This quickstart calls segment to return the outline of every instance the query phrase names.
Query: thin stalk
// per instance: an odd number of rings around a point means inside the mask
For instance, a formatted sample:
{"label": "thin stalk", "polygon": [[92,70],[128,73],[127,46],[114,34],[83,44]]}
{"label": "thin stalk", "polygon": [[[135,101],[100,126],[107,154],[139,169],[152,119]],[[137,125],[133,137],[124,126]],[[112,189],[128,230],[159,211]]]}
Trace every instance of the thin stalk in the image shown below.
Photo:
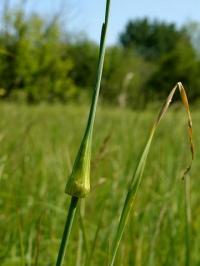
{"label": "thin stalk", "polygon": [[117,231],[114,239],[112,252],[111,257],[111,261],[109,265],[110,266],[114,266],[114,264],[121,239],[125,229],[129,216],[130,211],[133,207],[140,184],[142,180],[143,170],[144,172],[145,165],[149,151],[156,127],[154,126],[151,132],[150,136],[140,159],[131,183],[127,193],[122,211],[117,229]]}
{"label": "thin stalk", "polygon": [[73,221],[75,214],[78,201],[78,198],[74,197],[72,197],[67,217],[63,234],[57,259],[56,266],[60,266],[63,265],[64,258],[67,244],[68,244],[69,237],[71,230]]}
{"label": "thin stalk", "polygon": [[81,144],[72,169],[72,172],[68,180],[65,191],[67,194],[71,195],[72,198],[66,223],[60,248],[57,261],[56,266],[62,265],[65,253],[66,245],[68,240],[74,217],[78,200],[80,198],[84,198],[89,194],[90,188],[90,173],[91,155],[92,137],[95,117],[99,94],[104,62],[105,53],[106,45],[106,38],[108,22],[109,18],[110,4],[111,0],[106,0],[106,6],[105,19],[103,24],[101,33],[99,55],[97,73],[93,96],[90,110],[86,127]]}
{"label": "thin stalk", "polygon": [[103,204],[102,210],[99,211],[100,215],[96,230],[93,241],[92,241],[90,253],[88,253],[86,259],[85,266],[90,266],[92,264],[92,260],[94,256],[95,250],[96,247],[99,234],[102,224],[103,220],[104,205]]}
{"label": "thin stalk", "polygon": [[19,236],[20,244],[21,258],[21,265],[24,266],[26,265],[25,256],[24,248],[23,239],[23,233],[22,228],[21,224],[22,226],[21,222],[22,222],[20,218],[19,229]]}
{"label": "thin stalk", "polygon": [[[80,217],[79,215],[80,220],[78,221],[80,221],[79,226],[80,224],[80,229],[82,233],[83,241],[86,255],[87,257],[88,251],[88,244],[87,235],[85,229],[84,219],[85,213],[85,205],[84,205],[83,209],[80,210]],[[83,210],[84,208],[84,212]]]}
{"label": "thin stalk", "polygon": [[109,18],[110,4],[111,0],[107,0],[106,5],[105,19],[102,26],[100,42],[99,55],[97,71],[96,80],[94,88],[90,110],[88,118],[87,123],[81,144],[74,163],[71,175],[68,180],[65,191],[68,195],[79,197],[77,198],[82,198],[86,197],[89,193],[90,189],[90,173],[91,155],[91,151],[93,130],[96,112],[99,94],[103,69],[105,53],[106,45],[106,39],[108,23]]}
{"label": "thin stalk", "polygon": [[185,198],[185,266],[190,266],[191,264],[190,247],[190,233],[191,215],[191,208],[190,191],[190,178],[189,176],[185,176],[184,180]]}
{"label": "thin stalk", "polygon": [[82,253],[83,239],[82,232],[80,229],[79,231],[78,245],[77,249],[76,264],[76,266],[80,266],[81,265],[82,257]]}
{"label": "thin stalk", "polygon": [[84,198],[81,202],[80,206],[79,219],[80,228],[79,229],[79,233],[78,246],[77,251],[76,266],[81,266],[82,259],[83,255],[83,241],[84,239],[85,241],[86,251],[87,253],[87,246],[86,241],[84,238],[85,234],[85,231],[83,227],[84,227],[82,220],[85,215],[85,202]]}
{"label": "thin stalk", "polygon": [[99,56],[97,72],[96,80],[93,94],[92,101],[92,102],[89,115],[86,129],[84,137],[86,137],[91,131],[91,135],[92,133],[95,117],[99,94],[102,75],[104,62],[106,46],[106,40],[108,23],[109,19],[110,5],[111,0],[107,0],[106,5],[105,21],[104,22],[102,26],[100,43]]}

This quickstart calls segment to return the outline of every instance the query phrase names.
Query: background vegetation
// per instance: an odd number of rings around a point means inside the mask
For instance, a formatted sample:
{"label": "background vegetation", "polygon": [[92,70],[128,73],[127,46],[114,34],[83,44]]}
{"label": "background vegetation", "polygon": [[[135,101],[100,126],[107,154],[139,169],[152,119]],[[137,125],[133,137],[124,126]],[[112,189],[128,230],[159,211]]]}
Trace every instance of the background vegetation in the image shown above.
{"label": "background vegetation", "polygon": [[[1,210],[0,219],[0,262],[1,266],[34,265],[44,266],[55,265],[56,258],[70,197],[64,194],[65,185],[82,136],[82,131],[85,125],[88,109],[71,105],[67,107],[59,105],[55,106],[43,105],[29,107],[20,105],[17,109],[15,104],[1,104],[0,135],[0,206]],[[184,265],[184,183],[181,179],[181,173],[185,166],[188,150],[186,139],[186,134],[182,134],[185,128],[185,118],[181,108],[180,112],[173,110],[169,112],[157,133],[152,148],[136,203],[136,209],[132,213],[125,231],[118,254],[116,265],[123,266],[139,266]],[[143,112],[104,108],[99,108],[94,133],[94,142],[92,156],[92,190],[85,202],[86,206],[81,219],[78,211],[70,240],[69,249],[66,259],[67,265],[84,265],[87,256],[94,247],[91,265],[105,265],[109,255],[109,245],[111,241],[124,199],[126,190],[138,157],[146,140],[148,133],[156,112],[150,110]],[[196,158],[191,173],[192,217],[191,266],[198,266],[200,262],[199,249],[200,251],[199,180],[199,150],[196,150]],[[200,145],[199,111],[193,111],[193,120],[195,127],[195,133],[194,137],[196,146]],[[80,224],[84,230],[84,237],[80,231]],[[83,254],[80,258],[80,246]]]}
{"label": "background vegetation", "polygon": [[[84,102],[90,95],[92,86],[95,81],[95,74],[98,56],[98,45],[85,38],[75,38],[68,34],[61,23],[57,15],[48,20],[34,13],[27,15],[22,5],[3,9],[1,20],[0,43],[0,95],[1,99],[24,101],[35,103],[43,101],[50,102],[64,102],[75,101]],[[108,48],[107,52],[103,78],[101,98],[106,103],[123,106],[129,106],[133,108],[142,108],[150,101],[163,98],[177,81],[181,80],[189,92],[190,101],[195,102],[200,98],[200,78],[198,74],[200,66],[199,52],[200,48],[198,38],[200,31],[197,23],[191,23],[181,28],[177,28],[174,24],[169,24],[158,21],[153,21],[146,19],[129,21],[120,36],[117,45]]]}

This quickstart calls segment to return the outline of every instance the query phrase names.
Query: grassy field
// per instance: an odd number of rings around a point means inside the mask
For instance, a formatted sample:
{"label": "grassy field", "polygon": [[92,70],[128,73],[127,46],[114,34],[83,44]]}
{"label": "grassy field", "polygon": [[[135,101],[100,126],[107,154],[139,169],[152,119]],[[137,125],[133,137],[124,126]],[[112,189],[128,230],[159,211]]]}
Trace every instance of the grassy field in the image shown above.
{"label": "grassy field", "polygon": [[[11,104],[0,104],[0,266],[37,266],[54,266],[69,202],[69,196],[64,193],[67,178],[70,172],[84,129],[88,111],[87,107],[69,106],[49,106],[43,105],[30,107]],[[117,257],[116,265],[123,266],[184,266],[184,231],[184,183],[181,179],[181,173],[189,159],[187,142],[185,114],[179,106],[170,110],[161,125],[154,140],[137,199],[136,206],[132,212],[121,243]],[[110,244],[116,227],[128,184],[139,156],[149,133],[150,128],[157,114],[156,110],[140,112],[103,108],[99,108],[95,125],[92,159],[92,190],[89,197],[79,206],[70,240],[69,249],[66,256],[66,266],[106,265],[109,258]],[[191,174],[192,225],[191,232],[191,266],[200,266],[200,181],[199,177],[200,167],[200,152],[198,148],[200,143],[200,112],[193,110],[192,114],[194,127],[194,140],[196,148],[196,155]]]}

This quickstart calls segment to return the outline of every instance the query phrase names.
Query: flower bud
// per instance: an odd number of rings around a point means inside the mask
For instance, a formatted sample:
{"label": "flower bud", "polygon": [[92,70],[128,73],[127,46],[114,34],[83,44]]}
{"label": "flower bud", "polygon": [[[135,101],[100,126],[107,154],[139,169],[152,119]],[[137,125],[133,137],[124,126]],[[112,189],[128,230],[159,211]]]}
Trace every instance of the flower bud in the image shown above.
{"label": "flower bud", "polygon": [[79,198],[83,198],[87,196],[90,190],[90,170],[91,150],[91,137],[85,139],[85,141],[83,140],[78,153],[73,167],[72,172],[68,180],[65,190],[66,193],[72,196]]}

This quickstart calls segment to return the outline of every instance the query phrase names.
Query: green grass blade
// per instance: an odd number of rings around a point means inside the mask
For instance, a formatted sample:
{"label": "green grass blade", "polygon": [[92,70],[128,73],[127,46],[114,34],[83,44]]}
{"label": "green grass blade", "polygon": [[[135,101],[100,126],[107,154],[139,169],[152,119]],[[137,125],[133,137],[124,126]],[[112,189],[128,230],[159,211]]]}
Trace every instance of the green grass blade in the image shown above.
{"label": "green grass blade", "polygon": [[[188,134],[190,143],[191,157],[191,161],[189,165],[184,172],[185,177],[191,167],[194,155],[194,148],[192,138],[192,121],[190,113],[189,106],[186,93],[183,85],[179,82],[172,90],[167,98],[167,99],[160,111],[154,124],[149,137],[144,148],[129,186],[126,197],[121,214],[120,219],[115,236],[113,243],[113,247],[111,257],[110,265],[113,266],[115,261],[116,256],[120,243],[130,212],[133,207],[134,203],[141,181],[147,158],[155,132],[160,122],[166,113],[169,107],[174,95],[177,90],[179,90],[182,102],[186,110],[188,118]],[[189,233],[187,233],[187,243],[189,240]],[[189,245],[186,246],[187,253],[189,253],[188,249]],[[186,212],[188,212],[188,208],[186,208]],[[185,222],[188,224],[188,221]],[[190,264],[186,264],[187,266]]]}

